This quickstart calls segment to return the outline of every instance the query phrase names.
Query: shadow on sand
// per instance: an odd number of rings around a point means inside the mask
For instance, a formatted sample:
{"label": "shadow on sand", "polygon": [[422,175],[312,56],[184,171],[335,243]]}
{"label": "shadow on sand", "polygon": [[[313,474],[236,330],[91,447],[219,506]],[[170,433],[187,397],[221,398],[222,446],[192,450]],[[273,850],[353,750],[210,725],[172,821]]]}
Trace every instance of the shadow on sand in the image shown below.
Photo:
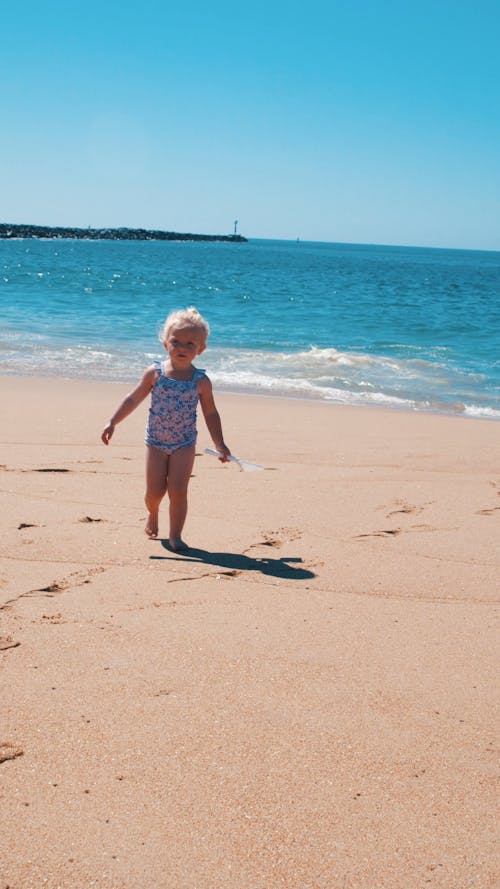
{"label": "shadow on sand", "polygon": [[209,552],[201,549],[189,548],[184,551],[176,553],[171,550],[167,539],[159,541],[163,548],[169,551],[170,556],[149,556],[153,560],[164,560],[164,559],[214,566],[222,569],[222,573],[234,574],[246,571],[258,571],[265,575],[291,580],[313,579],[316,575],[311,571],[302,567],[295,567],[295,563],[302,564],[302,558],[286,557],[275,559],[267,557],[257,558],[238,553],[218,552]]}

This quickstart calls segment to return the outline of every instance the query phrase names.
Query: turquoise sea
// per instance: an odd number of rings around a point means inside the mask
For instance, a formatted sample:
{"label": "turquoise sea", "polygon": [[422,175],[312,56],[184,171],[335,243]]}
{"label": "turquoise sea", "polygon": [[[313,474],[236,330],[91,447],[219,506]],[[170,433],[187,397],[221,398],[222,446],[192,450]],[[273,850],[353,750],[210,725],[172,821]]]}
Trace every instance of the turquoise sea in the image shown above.
{"label": "turquoise sea", "polygon": [[0,351],[3,373],[134,382],[149,363],[163,351],[156,334],[169,310],[193,304],[205,315],[213,328],[208,347],[198,364],[206,368],[217,390],[306,398],[355,405],[372,405],[500,419],[500,252],[491,252],[260,240],[244,244],[173,242],[30,240],[0,241]]}

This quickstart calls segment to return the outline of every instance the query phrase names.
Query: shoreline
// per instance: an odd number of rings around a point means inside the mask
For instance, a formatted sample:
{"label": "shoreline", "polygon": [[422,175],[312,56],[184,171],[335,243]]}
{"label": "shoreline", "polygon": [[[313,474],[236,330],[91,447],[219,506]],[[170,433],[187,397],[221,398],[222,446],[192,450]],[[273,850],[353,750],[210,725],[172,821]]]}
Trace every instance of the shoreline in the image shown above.
{"label": "shoreline", "polygon": [[[19,241],[5,246],[7,260],[2,287],[6,297],[6,328],[1,340],[4,369],[27,375],[42,373],[94,379],[134,380],[160,351],[155,333],[168,308],[197,300],[214,328],[206,358],[213,384],[222,391],[313,400],[500,420],[499,369],[496,364],[494,312],[497,263],[491,260],[410,258],[395,262],[382,250],[370,257],[341,250],[298,252],[285,245],[242,252],[214,245],[171,244],[168,261],[161,246],[99,244],[70,242]],[[280,316],[287,317],[287,326],[273,327]],[[463,297],[454,299],[455,282]],[[479,279],[482,283],[479,297],[474,296]],[[308,270],[316,270],[306,287]],[[480,325],[479,306],[485,323]],[[419,296],[410,297],[415,286]]]}
{"label": "shoreline", "polygon": [[[347,408],[356,410],[395,413],[396,415],[407,414],[414,416],[433,416],[466,421],[496,423],[500,422],[500,416],[491,416],[485,415],[477,416],[466,411],[440,410],[436,408],[412,408],[408,406],[388,405],[368,403],[364,404],[354,404],[327,399],[275,392],[268,392],[237,390],[218,386],[211,377],[216,396],[230,396],[235,398],[239,397],[296,402],[303,404],[318,404],[334,408]],[[0,378],[13,379],[41,380],[79,384],[121,386],[127,389],[136,382],[137,378],[131,376],[129,380],[115,380],[78,376],[57,376],[52,373],[43,374],[36,376],[31,373],[22,374],[16,371],[8,372],[4,371],[0,373]],[[500,414],[495,408],[486,408]]]}

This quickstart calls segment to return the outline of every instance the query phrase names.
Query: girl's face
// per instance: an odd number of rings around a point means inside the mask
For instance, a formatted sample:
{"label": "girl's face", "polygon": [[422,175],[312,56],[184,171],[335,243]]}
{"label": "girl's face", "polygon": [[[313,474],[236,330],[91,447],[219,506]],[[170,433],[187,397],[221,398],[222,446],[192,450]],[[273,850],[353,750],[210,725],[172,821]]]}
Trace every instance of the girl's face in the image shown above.
{"label": "girl's face", "polygon": [[169,332],[167,339],[164,344],[166,349],[173,364],[180,366],[189,366],[198,354],[201,354],[205,348],[205,342],[202,332],[196,327],[174,326]]}

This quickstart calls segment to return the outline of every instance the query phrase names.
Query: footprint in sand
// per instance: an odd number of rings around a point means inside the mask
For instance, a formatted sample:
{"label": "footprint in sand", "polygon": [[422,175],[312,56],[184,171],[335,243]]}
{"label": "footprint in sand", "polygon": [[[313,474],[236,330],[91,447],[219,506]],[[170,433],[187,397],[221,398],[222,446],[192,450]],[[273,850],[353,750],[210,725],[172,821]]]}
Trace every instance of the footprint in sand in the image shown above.
{"label": "footprint in sand", "polygon": [[258,542],[249,546],[244,552],[245,553],[252,549],[257,548],[265,547],[280,548],[283,546],[283,541],[279,539],[274,539],[267,537],[265,539]]}
{"label": "footprint in sand", "polygon": [[5,637],[0,637],[0,651],[6,650],[20,646],[20,642],[12,640],[13,639],[9,636]]}
{"label": "footprint in sand", "polygon": [[393,537],[398,535],[402,533],[402,529],[397,528],[395,529],[390,529],[377,531],[369,533],[359,534],[361,535],[355,535],[354,539],[359,539],[371,537]]}
{"label": "footprint in sand", "polygon": [[38,592],[51,593],[60,592],[64,591],[67,587],[55,582],[43,588],[38,588],[32,591],[34,593]]}
{"label": "footprint in sand", "polygon": [[77,520],[81,523],[97,523],[104,522],[105,520],[101,518],[96,518],[89,516],[85,516]]}
{"label": "footprint in sand", "polygon": [[18,526],[18,530],[23,530],[23,529],[39,527],[43,527],[43,526],[33,523],[21,522]]}
{"label": "footprint in sand", "polygon": [[103,566],[98,566],[85,572],[75,572],[68,577],[59,581],[55,581],[47,586],[26,591],[3,603],[0,607],[0,611],[5,610],[10,610],[20,599],[41,597],[52,598],[57,594],[73,587],[77,587],[85,584],[92,583],[90,579],[93,575],[98,574],[106,570]]}
{"label": "footprint in sand", "polygon": [[64,624],[69,622],[63,618],[61,612],[54,614],[50,615],[46,614],[42,614],[42,621],[45,621],[51,624]]}
{"label": "footprint in sand", "polygon": [[249,549],[264,546],[275,548],[280,548],[285,544],[300,539],[302,535],[298,528],[282,527],[275,531],[263,532],[264,539],[249,547]]}
{"label": "footprint in sand", "polygon": [[51,594],[62,592],[73,587],[77,587],[91,582],[90,578],[107,570],[104,566],[97,566],[84,572],[77,571],[64,578],[59,581],[55,581],[43,588],[37,588],[21,595],[26,596],[32,596],[38,593]]}
{"label": "footprint in sand", "polygon": [[57,473],[65,473],[70,472],[70,470],[66,468],[61,468],[45,467],[43,468],[37,468],[32,471],[38,472]]}
{"label": "footprint in sand", "polygon": [[24,753],[23,749],[13,744],[6,742],[0,744],[0,763],[10,760],[12,760],[23,755]]}
{"label": "footprint in sand", "polygon": [[415,532],[431,532],[436,530],[436,528],[428,524],[414,524],[404,528],[384,529],[368,533],[361,534],[353,536],[353,539],[360,539],[372,537],[380,537],[384,538],[395,537],[402,533]]}
{"label": "footprint in sand", "polygon": [[[482,515],[489,516],[500,510],[500,506],[495,506],[497,507],[486,508],[476,511],[476,515]],[[500,491],[499,486],[494,480],[488,483],[495,489],[497,496],[500,496]]]}
{"label": "footprint in sand", "polygon": [[[434,501],[430,501],[420,505],[415,505],[402,499],[396,499],[392,504],[395,508],[386,514],[387,519],[388,518],[394,515],[417,515],[424,511],[425,507],[432,505]],[[380,507],[380,509],[384,509],[387,507]]]}
{"label": "footprint in sand", "polygon": [[403,515],[412,514],[419,514],[423,508],[410,505],[405,505],[400,508],[393,510],[387,514],[387,518],[388,518],[394,515],[398,515],[403,514]]}

